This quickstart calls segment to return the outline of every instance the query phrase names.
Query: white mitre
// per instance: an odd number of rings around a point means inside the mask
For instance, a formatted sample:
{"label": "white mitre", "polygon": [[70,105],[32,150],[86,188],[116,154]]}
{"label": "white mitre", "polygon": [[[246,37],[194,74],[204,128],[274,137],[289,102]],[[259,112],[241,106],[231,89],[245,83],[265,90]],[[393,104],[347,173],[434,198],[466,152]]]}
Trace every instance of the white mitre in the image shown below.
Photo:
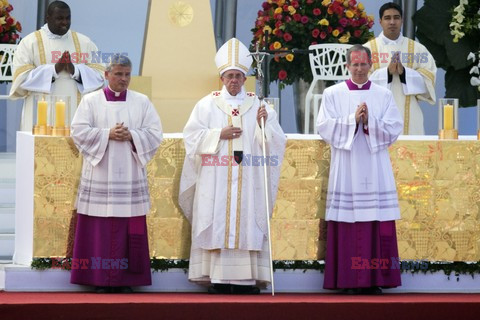
{"label": "white mitre", "polygon": [[253,61],[253,60],[247,47],[236,38],[231,38],[219,49],[215,57],[215,61],[218,71],[221,75],[228,70],[238,70],[242,72],[246,75]]}

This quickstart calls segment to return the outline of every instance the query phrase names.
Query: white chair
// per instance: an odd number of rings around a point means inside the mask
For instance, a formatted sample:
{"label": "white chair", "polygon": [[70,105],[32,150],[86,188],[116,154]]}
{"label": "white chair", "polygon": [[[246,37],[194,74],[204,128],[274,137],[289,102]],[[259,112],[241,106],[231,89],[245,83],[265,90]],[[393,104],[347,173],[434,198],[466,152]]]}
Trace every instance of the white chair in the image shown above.
{"label": "white chair", "polygon": [[349,79],[350,75],[346,66],[346,51],[353,45],[349,44],[319,44],[308,47],[310,51],[309,56],[311,69],[313,76],[312,82],[307,92],[305,100],[305,118],[304,133],[306,134],[310,133],[310,111],[313,105],[314,123],[316,121],[318,114],[322,93],[316,94],[313,93],[318,81],[323,80],[327,80],[336,81]]}
{"label": "white chair", "polygon": [[[0,81],[13,81],[13,56],[17,48],[17,44],[0,44]],[[8,99],[8,94],[6,95],[0,95],[0,99]]]}

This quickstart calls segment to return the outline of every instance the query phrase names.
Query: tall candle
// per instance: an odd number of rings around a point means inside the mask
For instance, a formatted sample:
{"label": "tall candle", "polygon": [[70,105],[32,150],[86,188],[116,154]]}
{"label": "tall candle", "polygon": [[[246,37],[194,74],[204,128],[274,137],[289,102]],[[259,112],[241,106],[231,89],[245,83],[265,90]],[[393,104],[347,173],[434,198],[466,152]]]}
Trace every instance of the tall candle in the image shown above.
{"label": "tall candle", "polygon": [[48,106],[47,101],[44,100],[44,99],[37,101],[37,125],[40,126],[46,126],[47,124],[47,112]]}
{"label": "tall candle", "polygon": [[55,107],[55,127],[59,128],[61,127],[65,127],[65,102],[61,100],[60,100],[56,102]]}
{"label": "tall candle", "polygon": [[453,105],[447,104],[443,106],[444,118],[444,130],[449,130],[453,129]]}

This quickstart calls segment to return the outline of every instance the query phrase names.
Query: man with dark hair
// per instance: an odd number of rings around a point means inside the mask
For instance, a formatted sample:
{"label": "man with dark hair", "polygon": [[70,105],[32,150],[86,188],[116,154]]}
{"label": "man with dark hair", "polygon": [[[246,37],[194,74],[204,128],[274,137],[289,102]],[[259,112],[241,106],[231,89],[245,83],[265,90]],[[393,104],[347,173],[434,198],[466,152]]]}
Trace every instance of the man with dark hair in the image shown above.
{"label": "man with dark hair", "polygon": [[423,45],[401,35],[401,30],[403,19],[403,12],[400,6],[392,2],[388,2],[381,6],[379,11],[380,17],[380,24],[383,30],[379,36],[364,45],[372,50],[372,66],[370,80],[375,83],[391,90],[397,105],[404,119],[404,125],[403,134],[424,135],[423,114],[418,102],[420,100],[426,101],[431,104],[435,104],[435,88],[436,66],[433,57]]}
{"label": "man with dark hair", "polygon": [[389,156],[388,147],[395,142],[403,127],[403,121],[390,91],[369,81],[368,76],[371,65],[371,55],[369,49],[357,44],[351,47],[347,53],[347,66],[351,75],[351,79],[325,89],[317,121],[317,130],[320,135],[331,147],[331,158],[326,207],[327,235],[327,244],[324,289],[341,289],[346,293],[381,294],[381,288],[395,287],[401,285],[400,270],[392,268],[392,259],[398,259],[398,251],[395,227],[395,220],[401,219],[395,182]]}
{"label": "man with dark hair", "polygon": [[70,29],[71,19],[70,7],[64,1],[54,1],[49,6],[47,10],[46,24],[40,29],[26,36],[19,44],[14,56],[13,67],[14,78],[10,92],[11,99],[25,98],[21,127],[21,131],[31,131],[33,126],[33,93],[69,96],[72,108],[71,117],[82,95],[102,87],[104,83],[103,73],[105,68],[100,63],[92,63],[92,52],[98,51],[96,45],[87,37]]}
{"label": "man with dark hair", "polygon": [[72,262],[71,283],[95,286],[98,293],[119,292],[132,292],[130,286],[143,286],[151,284],[150,260],[146,219],[150,206],[150,199],[146,171],[146,165],[153,157],[162,140],[162,130],[159,117],[153,105],[145,95],[128,90],[132,66],[130,60],[124,56],[114,55],[104,75],[109,85],[102,90],[98,90],[83,97],[72,122],[72,138],[83,157],[83,165],[76,206],[77,210],[77,223]]}

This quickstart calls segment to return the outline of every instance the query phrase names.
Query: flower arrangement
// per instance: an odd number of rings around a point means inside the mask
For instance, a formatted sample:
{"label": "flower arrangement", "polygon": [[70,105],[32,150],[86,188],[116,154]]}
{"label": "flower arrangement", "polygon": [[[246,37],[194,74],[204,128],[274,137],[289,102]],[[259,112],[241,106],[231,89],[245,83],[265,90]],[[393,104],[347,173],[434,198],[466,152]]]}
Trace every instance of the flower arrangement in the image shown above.
{"label": "flower arrangement", "polygon": [[[311,45],[322,43],[342,43],[363,44],[375,36],[370,30],[374,22],[373,16],[368,16],[362,3],[352,0],[268,0],[262,3],[262,10],[258,11],[258,15],[253,30],[252,50],[256,45],[258,41],[263,48],[268,42],[268,49],[281,51],[295,49],[307,49]],[[293,53],[276,53],[270,64],[270,81],[280,80],[284,84],[291,84],[298,79],[302,79],[307,82],[312,82],[312,77],[308,54],[291,52]]]}
{"label": "flower arrangement", "polygon": [[[476,53],[471,51],[467,57],[467,60],[472,60],[473,65],[470,71],[471,78],[470,79],[470,84],[475,87],[476,86],[480,92],[480,74],[479,70],[480,66],[480,46],[478,40],[480,36],[480,0],[460,0],[459,5],[454,8],[452,18],[450,25],[450,32],[454,37],[453,42],[457,43],[461,39],[465,37],[465,35],[471,35],[475,39],[477,39],[477,45],[478,49]],[[478,58],[477,66],[474,64]]]}
{"label": "flower arrangement", "polygon": [[22,27],[20,23],[13,18],[10,13],[13,9],[13,5],[9,4],[8,0],[0,0],[0,43],[4,43],[15,44],[19,38],[19,35],[16,33],[22,31]]}

